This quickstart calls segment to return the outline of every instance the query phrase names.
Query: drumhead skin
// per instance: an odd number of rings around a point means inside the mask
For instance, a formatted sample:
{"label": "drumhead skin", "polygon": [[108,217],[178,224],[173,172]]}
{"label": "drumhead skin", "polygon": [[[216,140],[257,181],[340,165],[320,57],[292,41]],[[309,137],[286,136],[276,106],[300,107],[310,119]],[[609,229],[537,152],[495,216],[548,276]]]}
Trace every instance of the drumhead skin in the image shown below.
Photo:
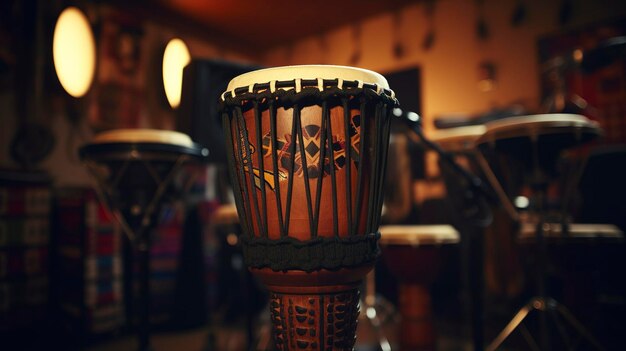
{"label": "drumhead skin", "polygon": [[505,118],[490,122],[485,125],[487,129],[483,136],[477,140],[477,144],[482,144],[491,141],[521,137],[531,137],[539,135],[552,134],[564,134],[562,133],[575,134],[582,131],[584,135],[581,134],[581,142],[592,138],[601,134],[601,129],[597,122],[593,121],[582,115],[570,114],[540,114],[536,115],[521,116]]}
{"label": "drumhead skin", "polygon": [[102,132],[96,135],[91,142],[92,144],[117,143],[151,143],[166,144],[184,147],[193,147],[194,143],[188,135],[179,132],[167,130],[145,129],[119,129]]}
{"label": "drumhead skin", "polygon": [[381,245],[406,245],[410,246],[425,245],[454,244],[458,243],[460,239],[459,234],[452,226],[448,225],[386,225],[380,227],[381,237],[380,241]]}
{"label": "drumhead skin", "polygon": [[235,224],[239,224],[239,218],[237,210],[235,204],[227,204],[221,206],[217,208],[215,212],[212,216],[212,220],[214,224],[223,225]]}
{"label": "drumhead skin", "polygon": [[446,151],[459,151],[471,149],[474,145],[476,140],[486,132],[487,128],[483,125],[477,125],[473,126],[468,126],[453,128],[436,130],[431,133],[430,138],[433,141],[437,143]]}
{"label": "drumhead skin", "polygon": [[297,79],[307,80],[320,79],[332,80],[337,79],[356,81],[361,81],[365,83],[375,84],[382,88],[389,89],[388,81],[380,74],[369,70],[360,68],[344,66],[324,65],[297,65],[295,66],[286,66],[263,69],[246,73],[232,79],[228,84],[227,91],[232,91],[237,88],[246,87],[258,83],[267,83],[273,81],[289,81]]}
{"label": "drumhead skin", "polygon": [[[567,237],[562,231],[562,227],[561,223],[544,223],[544,236],[549,239],[591,239],[595,238],[600,239],[624,240],[624,235],[616,226],[609,224],[585,224],[575,223],[569,224],[568,233]],[[523,223],[520,232],[520,240],[534,240],[536,235],[536,223]]]}

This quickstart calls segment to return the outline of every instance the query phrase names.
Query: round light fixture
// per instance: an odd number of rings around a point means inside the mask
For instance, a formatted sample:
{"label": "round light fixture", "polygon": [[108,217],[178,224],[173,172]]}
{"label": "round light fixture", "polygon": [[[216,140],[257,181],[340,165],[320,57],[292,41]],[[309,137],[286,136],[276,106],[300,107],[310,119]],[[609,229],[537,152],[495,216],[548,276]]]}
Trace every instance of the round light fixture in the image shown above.
{"label": "round light fixture", "polygon": [[181,39],[175,38],[170,40],[165,49],[163,57],[163,65],[162,70],[164,88],[168,102],[172,108],[177,108],[180,102],[181,96],[182,84],[183,68],[190,62],[191,58],[189,51],[185,43]]}
{"label": "round light fixture", "polygon": [[76,98],[81,97],[86,94],[94,78],[96,58],[96,52],[94,36],[90,25],[84,13],[75,7],[69,7],[61,13],[58,19],[54,30],[53,41],[53,57],[55,69],[60,82],[67,93]]}

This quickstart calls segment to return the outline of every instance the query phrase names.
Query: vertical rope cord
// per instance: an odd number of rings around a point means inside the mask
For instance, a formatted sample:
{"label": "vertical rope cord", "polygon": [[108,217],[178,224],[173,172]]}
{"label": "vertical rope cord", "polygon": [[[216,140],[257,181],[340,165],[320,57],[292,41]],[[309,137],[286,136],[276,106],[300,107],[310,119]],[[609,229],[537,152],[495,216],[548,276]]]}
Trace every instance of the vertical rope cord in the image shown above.
{"label": "vertical rope cord", "polygon": [[227,113],[222,113],[222,123],[226,131],[226,146],[228,149],[233,151],[233,157],[227,157],[228,163],[228,168],[231,173],[231,177],[236,196],[235,197],[235,204],[237,205],[239,217],[239,222],[242,223],[242,227],[245,236],[252,237],[254,234],[250,228],[245,204],[242,203],[241,190],[240,182],[244,180],[236,172],[237,168],[235,164],[235,160],[239,165],[243,164],[238,159],[236,150],[233,144],[233,138],[232,119],[231,115]]}
{"label": "vertical rope cord", "polygon": [[265,171],[263,157],[262,132],[262,117],[258,101],[255,100],[253,104],[254,106],[254,114],[257,144],[256,146],[257,152],[257,156],[259,168],[259,185],[261,192],[261,198],[262,202],[261,204],[263,217],[261,219],[263,226],[263,235],[268,236],[268,225],[267,204],[266,200],[265,177]]}
{"label": "vertical rope cord", "polygon": [[359,150],[358,155],[359,159],[358,163],[359,163],[357,174],[357,179],[356,194],[357,198],[356,203],[356,215],[354,231],[357,232],[360,225],[361,215],[361,210],[363,195],[363,170],[366,158],[365,151],[365,144],[367,143],[368,133],[366,125],[368,120],[366,110],[366,100],[364,96],[361,96],[359,103],[360,122],[359,131],[360,136],[359,139]]}
{"label": "vertical rope cord", "polygon": [[[376,213],[377,215],[375,225],[376,227],[380,224],[380,220],[382,213],[382,206],[384,197],[383,194],[384,183],[386,175],[387,159],[388,150],[389,144],[389,137],[391,121],[389,114],[390,110],[387,106],[383,105],[382,108],[381,115],[383,126],[383,131],[384,132],[380,133],[382,139],[382,143],[379,148],[380,155],[379,156],[382,162],[381,173],[378,188],[379,199],[376,205]],[[379,229],[377,228],[372,228],[377,231]]]}
{"label": "vertical rope cord", "polygon": [[[337,188],[335,170],[334,152],[333,147],[332,121],[329,117],[328,126],[328,133],[329,163],[329,168],[331,179],[331,189],[333,212],[333,232],[335,237],[339,238],[338,223],[338,215],[337,211],[338,207],[337,200]],[[330,114],[330,110],[326,113]],[[328,111],[328,106],[326,106]]]}
{"label": "vertical rope cord", "polygon": [[375,106],[374,118],[374,122],[376,126],[374,133],[375,138],[374,147],[376,154],[372,155],[372,179],[369,185],[369,192],[367,228],[367,232],[374,232],[374,224],[376,220],[376,205],[378,202],[378,197],[375,191],[375,185],[379,178],[379,147],[381,140],[380,141],[381,121],[381,113],[382,105],[379,101]]}
{"label": "vertical rope cord", "polygon": [[280,194],[279,174],[278,161],[277,138],[276,132],[277,124],[276,117],[277,113],[274,99],[269,99],[268,104],[269,111],[270,115],[270,129],[272,157],[272,163],[274,174],[274,181],[275,197],[277,206],[280,235],[282,237],[287,236],[286,230],[284,226],[283,220],[282,201]]}
{"label": "vertical rope cord", "polygon": [[314,219],[313,215],[311,193],[309,179],[309,174],[307,162],[306,157],[306,152],[304,143],[303,139],[303,135],[300,109],[294,106],[294,112],[293,123],[297,124],[296,128],[297,132],[297,136],[301,160],[301,168],[303,172],[304,180],[304,185],[305,191],[309,225],[311,236],[315,231]]}
{"label": "vertical rope cord", "polygon": [[[326,156],[325,152],[327,147],[327,133],[326,126],[329,122],[329,113],[327,103],[327,101],[322,101],[322,112],[320,146],[321,146],[320,153],[319,169],[320,173],[317,182],[316,194],[315,209],[315,217],[314,221],[315,227],[315,231],[312,233],[315,238],[318,234],[318,230],[320,214],[320,206],[322,190],[322,185],[324,176],[325,168]],[[334,166],[333,162],[331,159],[328,166]]]}
{"label": "vertical rope cord", "polygon": [[237,107],[237,113],[241,121],[243,136],[245,147],[245,153],[246,163],[248,170],[248,174],[246,186],[247,186],[249,191],[252,195],[252,199],[254,204],[254,213],[256,216],[257,227],[259,231],[260,236],[267,236],[267,232],[263,226],[262,220],[259,207],[257,191],[256,190],[255,184],[253,167],[251,145],[249,138],[247,124],[244,117],[240,107]]}
{"label": "vertical rope cord", "polygon": [[[290,162],[288,182],[287,197],[285,223],[286,228],[285,230],[288,234],[290,224],[291,204],[293,189],[293,185],[294,171],[296,151],[295,150],[296,143],[295,140],[291,140],[291,143],[289,147],[290,153]],[[292,138],[296,133],[296,125],[298,124],[292,122],[292,128],[291,132]],[[299,109],[298,105],[294,103],[293,110]]]}
{"label": "vertical rope cord", "polygon": [[[238,161],[241,184],[244,196],[243,202],[246,207],[246,211],[250,233],[250,237],[254,236],[253,218],[252,207],[250,204],[249,183],[250,179],[245,174],[245,166],[246,164],[243,159],[244,153],[248,155],[250,151],[249,148],[250,146],[248,141],[241,128],[245,128],[241,109],[238,105],[235,109],[236,124],[236,140],[241,141],[238,152],[235,152],[235,157],[239,156],[237,161]],[[248,168],[251,169],[250,164],[248,164]],[[257,214],[257,220],[259,217],[257,212]]]}
{"label": "vertical rope cord", "polygon": [[352,149],[350,131],[350,120],[349,97],[343,97],[342,102],[344,126],[344,150],[346,158],[345,170],[346,174],[345,178],[346,192],[347,225],[348,236],[354,236],[352,217],[352,185],[351,170],[352,166],[351,155],[351,147]]}

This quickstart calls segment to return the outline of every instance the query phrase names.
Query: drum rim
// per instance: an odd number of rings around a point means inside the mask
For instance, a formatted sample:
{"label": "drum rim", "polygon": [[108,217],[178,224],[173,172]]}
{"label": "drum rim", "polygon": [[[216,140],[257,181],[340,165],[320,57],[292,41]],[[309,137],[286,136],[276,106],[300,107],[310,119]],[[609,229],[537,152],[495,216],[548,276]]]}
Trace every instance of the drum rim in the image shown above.
{"label": "drum rim", "polygon": [[476,140],[475,144],[478,145],[492,141],[520,137],[528,137],[532,135],[554,134],[567,128],[572,128],[578,130],[582,130],[590,134],[600,135],[602,132],[601,128],[597,122],[589,119],[583,115],[573,114],[558,113],[556,114],[541,114],[509,117],[489,122],[485,124],[486,130],[484,134]]}
{"label": "drum rim", "polygon": [[[164,161],[169,160],[172,156],[187,155],[193,157],[204,159],[208,156],[208,150],[196,143],[192,143],[190,147],[172,144],[140,142],[115,142],[103,143],[94,143],[85,145],[79,149],[79,155],[82,160],[91,158],[112,159],[116,159],[120,160],[127,159],[145,159],[156,160],[163,159]],[[140,153],[151,153],[152,151],[158,154],[154,157],[146,157]],[[135,152],[139,153],[136,156]]]}
{"label": "drum rim", "polygon": [[[96,155],[100,157],[110,154],[110,159],[140,158],[133,152],[153,152],[174,154],[179,155],[184,154],[195,157],[201,158],[205,158],[210,154],[208,150],[197,143],[193,142],[188,135],[177,131],[167,130],[151,129],[147,128],[139,129],[123,128],[125,129],[115,129],[102,132],[95,135],[91,142],[84,145],[79,149],[79,155],[82,160]],[[156,157],[149,157],[153,159]]]}
{"label": "drum rim", "polygon": [[[374,84],[384,89],[390,90],[389,85],[385,77],[379,73],[370,70],[357,67],[334,65],[292,65],[290,66],[281,66],[266,68],[245,73],[235,77],[228,84],[226,91],[234,92],[235,89],[246,87],[252,88],[256,84],[268,83],[274,81],[292,81],[297,79],[304,80],[318,80],[316,79],[331,80],[340,79],[348,81],[361,81],[365,83]],[[236,95],[233,92],[232,96]]]}

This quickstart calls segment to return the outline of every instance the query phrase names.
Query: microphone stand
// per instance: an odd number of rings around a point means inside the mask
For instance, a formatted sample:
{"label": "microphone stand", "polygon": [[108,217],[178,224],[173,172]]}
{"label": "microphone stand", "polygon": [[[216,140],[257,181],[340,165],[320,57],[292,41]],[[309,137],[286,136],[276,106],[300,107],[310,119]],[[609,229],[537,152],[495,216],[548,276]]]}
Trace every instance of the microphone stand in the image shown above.
{"label": "microphone stand", "polygon": [[[430,140],[424,135],[420,119],[416,114],[406,113],[403,117],[409,128],[427,148],[436,152],[439,157],[440,165],[444,165],[462,180],[463,196],[461,221],[457,225],[464,238],[463,255],[466,262],[464,269],[465,283],[469,291],[469,311],[470,316],[473,346],[473,350],[484,350],[484,253],[483,234],[486,227],[491,224],[493,217],[487,202],[497,203],[498,199],[485,185],[482,179],[458,164],[451,153],[445,151],[436,143]],[[479,218],[481,213],[485,213],[483,219]],[[448,183],[458,184],[458,181]]]}

